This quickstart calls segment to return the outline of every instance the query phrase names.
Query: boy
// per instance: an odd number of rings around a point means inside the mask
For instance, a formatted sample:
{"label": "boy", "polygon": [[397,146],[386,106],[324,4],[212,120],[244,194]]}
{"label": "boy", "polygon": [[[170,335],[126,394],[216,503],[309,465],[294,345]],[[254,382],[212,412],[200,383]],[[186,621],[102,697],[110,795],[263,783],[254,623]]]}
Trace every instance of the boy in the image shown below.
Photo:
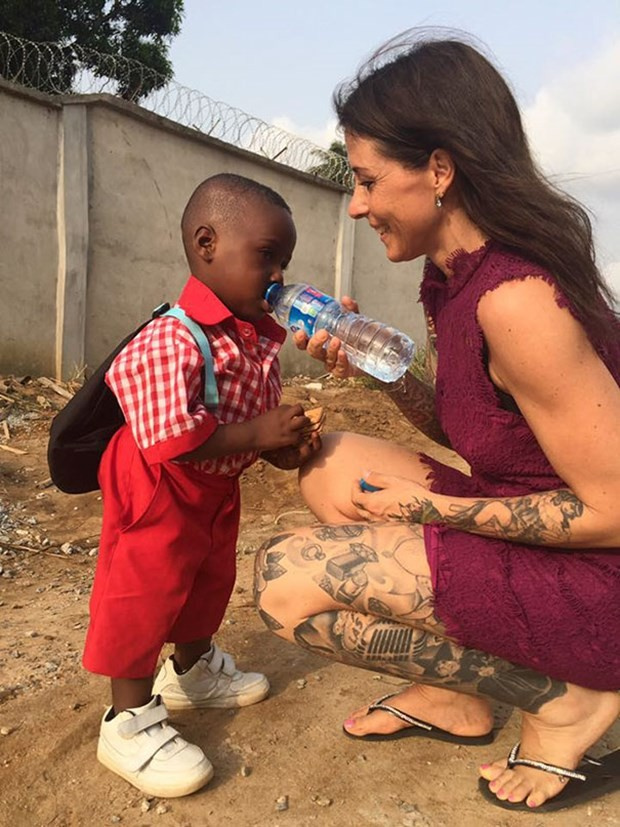
{"label": "boy", "polygon": [[[321,446],[316,432],[306,439],[301,431],[310,424],[300,405],[279,405],[281,388],[277,355],[286,334],[268,315],[264,294],[271,281],[281,282],[297,239],[289,206],[275,191],[241,176],[219,174],[201,183],[191,197],[182,216],[182,237],[191,275],[177,303],[206,333],[212,352],[219,397],[217,411],[209,412],[202,401],[203,357],[192,335],[176,317],[158,317],[130,342],[113,363],[106,378],[123,411],[127,423],[113,437],[101,461],[99,475],[104,505],[100,551],[90,604],[91,618],[82,662],[89,671],[111,676],[112,704],[101,721],[98,760],[148,795],[170,797],[185,795],[203,786],[213,775],[213,767],[199,747],[186,742],[167,722],[166,701],[171,708],[244,706],[262,700],[270,689],[264,674],[239,672],[231,656],[222,652],[210,639],[220,624],[234,584],[236,542],[239,520],[239,474],[262,454],[275,465],[288,468],[299,466]],[[153,674],[162,644],[174,642],[174,654],[165,661],[153,685]]]}

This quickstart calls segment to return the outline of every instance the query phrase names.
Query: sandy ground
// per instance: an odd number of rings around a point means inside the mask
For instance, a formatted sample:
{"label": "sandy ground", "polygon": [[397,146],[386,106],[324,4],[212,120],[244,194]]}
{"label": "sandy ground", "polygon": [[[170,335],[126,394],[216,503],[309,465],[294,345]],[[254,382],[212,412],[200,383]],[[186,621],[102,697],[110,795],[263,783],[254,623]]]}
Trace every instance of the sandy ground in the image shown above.
{"label": "sandy ground", "polygon": [[[260,668],[271,680],[272,694],[264,703],[238,711],[210,710],[174,715],[174,726],[204,748],[217,769],[214,780],[202,791],[184,799],[150,800],[97,763],[95,750],[99,721],[108,699],[106,682],[81,670],[80,654],[88,618],[88,597],[96,558],[101,506],[99,495],[65,496],[49,484],[45,455],[48,421],[65,400],[46,380],[0,378],[0,746],[0,827],[87,827],[112,824],[171,827],[323,825],[371,827],[509,827],[513,825],[575,827],[620,824],[620,794],[555,815],[507,813],[484,802],[477,792],[477,764],[506,753],[518,737],[518,712],[497,707],[500,734],[492,747],[469,748],[414,738],[385,743],[356,743],[341,734],[341,723],[348,713],[368,700],[398,688],[400,681],[324,661],[270,635],[252,605],[251,584],[254,551],[274,532],[311,521],[297,491],[295,476],[259,462],[244,476],[242,525],[238,554],[238,581],[218,642],[235,656],[241,669]],[[328,413],[326,430],[353,429],[429,450],[428,442],[408,426],[381,392],[359,383],[326,381],[322,387],[306,387],[310,380],[299,377],[286,388],[286,400],[325,405]],[[620,725],[592,753],[620,746]]]}

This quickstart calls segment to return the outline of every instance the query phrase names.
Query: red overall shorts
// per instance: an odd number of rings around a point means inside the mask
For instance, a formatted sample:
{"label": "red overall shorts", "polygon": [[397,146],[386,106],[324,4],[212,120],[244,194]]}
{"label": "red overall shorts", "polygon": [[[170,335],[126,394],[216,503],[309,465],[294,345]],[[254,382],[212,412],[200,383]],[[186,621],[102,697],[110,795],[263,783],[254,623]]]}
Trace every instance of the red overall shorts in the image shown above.
{"label": "red overall shorts", "polygon": [[91,617],[82,663],[90,671],[111,677],[142,678],[153,674],[162,645],[166,642],[185,643],[213,635],[220,625],[234,584],[240,502],[238,477],[207,475],[188,463],[162,462],[151,466],[145,461],[126,425],[114,437],[103,458],[99,474],[105,499],[104,519],[97,566],[90,604]]}

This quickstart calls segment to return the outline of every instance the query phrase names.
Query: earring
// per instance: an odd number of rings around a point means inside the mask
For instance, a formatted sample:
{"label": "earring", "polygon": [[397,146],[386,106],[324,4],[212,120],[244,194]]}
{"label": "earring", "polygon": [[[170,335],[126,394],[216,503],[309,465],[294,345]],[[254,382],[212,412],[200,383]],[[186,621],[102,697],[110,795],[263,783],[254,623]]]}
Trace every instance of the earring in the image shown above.
{"label": "earring", "polygon": [[436,193],[435,198],[435,205],[439,210],[442,206],[442,199],[443,195],[439,193]]}

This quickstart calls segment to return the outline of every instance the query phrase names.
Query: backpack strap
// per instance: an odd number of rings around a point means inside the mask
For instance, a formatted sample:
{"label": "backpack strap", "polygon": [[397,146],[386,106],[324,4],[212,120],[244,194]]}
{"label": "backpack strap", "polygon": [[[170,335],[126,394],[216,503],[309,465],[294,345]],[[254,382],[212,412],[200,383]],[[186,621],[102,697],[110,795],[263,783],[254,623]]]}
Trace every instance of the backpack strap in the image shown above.
{"label": "backpack strap", "polygon": [[217,407],[219,398],[214,370],[213,359],[210,346],[207,337],[202,328],[199,324],[189,317],[183,309],[179,307],[174,307],[161,314],[164,316],[173,316],[185,325],[193,336],[202,354],[205,365],[204,388],[204,400],[207,407]]}

